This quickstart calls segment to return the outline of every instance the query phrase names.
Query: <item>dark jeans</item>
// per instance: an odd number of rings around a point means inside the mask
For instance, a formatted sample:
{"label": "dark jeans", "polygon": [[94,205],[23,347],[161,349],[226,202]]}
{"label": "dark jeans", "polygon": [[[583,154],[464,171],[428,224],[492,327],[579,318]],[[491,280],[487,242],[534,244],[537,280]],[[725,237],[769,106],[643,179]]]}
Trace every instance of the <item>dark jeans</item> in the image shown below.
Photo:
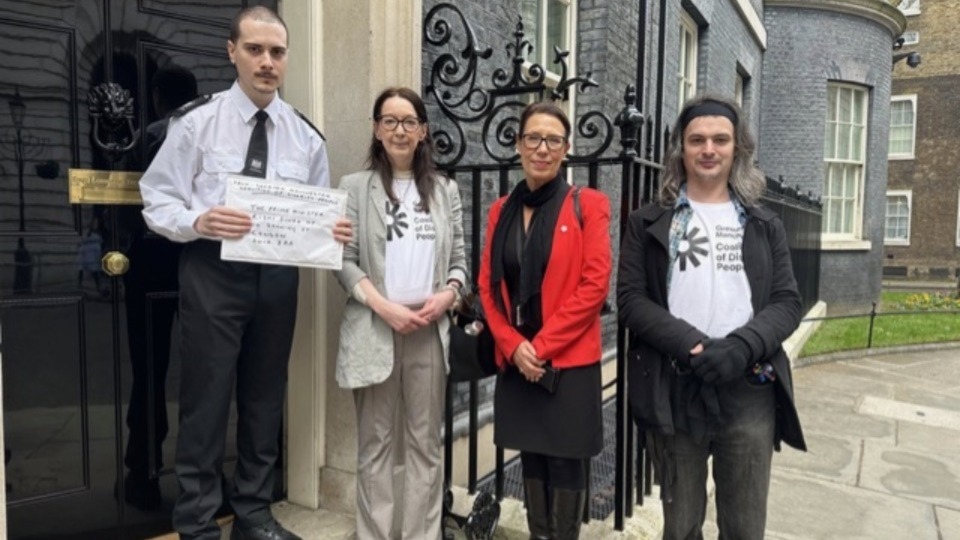
{"label": "dark jeans", "polygon": [[671,488],[672,500],[663,502],[664,516],[664,540],[702,540],[702,527],[705,517],[707,497],[706,488],[708,457],[713,456],[713,476],[716,488],[717,522],[720,540],[762,540],[764,536],[775,425],[775,398],[773,385],[753,386],[742,379],[717,388],[719,401],[725,420],[723,425],[713,426],[706,440],[698,441],[683,433],[672,436],[654,435],[663,449],[664,470],[675,471]]}

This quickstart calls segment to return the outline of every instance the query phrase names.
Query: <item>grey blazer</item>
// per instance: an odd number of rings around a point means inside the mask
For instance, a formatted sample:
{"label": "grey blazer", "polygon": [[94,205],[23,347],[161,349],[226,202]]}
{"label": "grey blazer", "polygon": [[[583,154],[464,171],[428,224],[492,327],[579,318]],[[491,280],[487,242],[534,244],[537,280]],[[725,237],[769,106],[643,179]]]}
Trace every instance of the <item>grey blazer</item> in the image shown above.
{"label": "grey blazer", "polygon": [[[349,294],[340,328],[340,338],[336,370],[337,383],[347,389],[364,387],[382,382],[391,374],[394,362],[393,329],[364,303],[353,296],[354,286],[367,276],[380,293],[385,295],[386,205],[389,200],[378,174],[370,170],[346,175],[340,181],[339,188],[348,192],[347,216],[353,224],[354,237],[344,249],[342,269],[334,273],[340,284]],[[462,285],[468,283],[459,192],[456,182],[438,176],[430,203],[430,212],[437,234],[435,246],[434,290],[438,291],[451,279],[459,280]],[[441,317],[437,323],[445,359],[449,357],[449,318]]]}

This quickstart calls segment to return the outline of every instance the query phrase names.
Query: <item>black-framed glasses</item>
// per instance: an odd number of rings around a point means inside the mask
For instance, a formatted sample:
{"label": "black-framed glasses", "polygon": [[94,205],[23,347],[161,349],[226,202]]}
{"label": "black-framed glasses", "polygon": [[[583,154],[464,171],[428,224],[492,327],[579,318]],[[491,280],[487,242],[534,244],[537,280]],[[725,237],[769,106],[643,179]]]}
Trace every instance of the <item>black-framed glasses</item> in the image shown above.
{"label": "black-framed glasses", "polygon": [[532,150],[536,150],[545,142],[548,150],[553,151],[561,150],[566,142],[566,137],[555,135],[547,136],[545,137],[539,134],[533,133],[529,133],[521,136],[521,142],[526,149]]}
{"label": "black-framed glasses", "polygon": [[390,116],[383,116],[377,119],[380,126],[389,131],[393,131],[397,129],[398,126],[403,126],[404,131],[409,132],[417,130],[423,123],[419,118],[411,117],[400,119]]}

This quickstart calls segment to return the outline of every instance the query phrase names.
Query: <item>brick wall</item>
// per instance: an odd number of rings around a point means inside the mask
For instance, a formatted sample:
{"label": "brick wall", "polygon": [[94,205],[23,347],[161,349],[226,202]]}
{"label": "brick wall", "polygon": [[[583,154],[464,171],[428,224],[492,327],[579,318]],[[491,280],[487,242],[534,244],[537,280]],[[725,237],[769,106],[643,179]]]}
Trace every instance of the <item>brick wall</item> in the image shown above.
{"label": "brick wall", "polygon": [[[593,111],[601,111],[612,121],[624,106],[623,95],[627,85],[636,83],[639,25],[639,3],[629,0],[579,0],[577,41],[578,59],[578,72],[583,75],[590,73],[599,86],[576,96],[576,117],[581,117]],[[610,227],[611,244],[614,248],[620,244],[619,232],[621,187],[621,171],[619,166],[607,166],[600,170],[598,188],[609,197],[612,212]],[[614,313],[604,317],[604,348],[615,347],[617,321]],[[616,272],[619,250],[613,249],[613,273],[608,301],[611,306],[616,305]],[[605,152],[605,156],[617,156],[621,150],[618,130],[614,128],[613,144]],[[594,151],[598,148],[598,142],[588,140],[577,143],[577,151],[581,154]],[[586,172],[582,169],[575,174],[577,184],[585,185],[587,180]]]}
{"label": "brick wall", "polygon": [[910,246],[885,246],[884,268],[891,273],[905,272],[907,277],[924,279],[949,277],[955,280],[960,274],[960,250],[957,246],[958,198],[960,191],[960,146],[956,143],[960,137],[960,103],[957,99],[957,90],[960,86],[960,38],[956,30],[960,20],[960,1],[945,0],[937,2],[922,2],[920,15],[908,17],[908,30],[919,31],[920,43],[903,47],[903,52],[916,51],[922,55],[922,65],[914,70],[901,60],[894,69],[893,95],[916,94],[917,100],[915,159],[889,161],[889,190],[912,190]]}
{"label": "brick wall", "polygon": [[881,283],[889,121],[891,34],[883,26],[864,18],[835,12],[768,6],[765,11],[765,22],[768,34],[768,47],[763,60],[763,96],[760,113],[760,166],[771,176],[783,176],[787,183],[819,195],[822,191],[824,176],[823,156],[826,109],[826,90],[828,81],[839,81],[862,85],[869,90],[868,134],[864,185],[863,238],[871,243],[871,249],[856,251],[823,251],[822,258],[820,297],[836,312],[859,309],[878,298]]}

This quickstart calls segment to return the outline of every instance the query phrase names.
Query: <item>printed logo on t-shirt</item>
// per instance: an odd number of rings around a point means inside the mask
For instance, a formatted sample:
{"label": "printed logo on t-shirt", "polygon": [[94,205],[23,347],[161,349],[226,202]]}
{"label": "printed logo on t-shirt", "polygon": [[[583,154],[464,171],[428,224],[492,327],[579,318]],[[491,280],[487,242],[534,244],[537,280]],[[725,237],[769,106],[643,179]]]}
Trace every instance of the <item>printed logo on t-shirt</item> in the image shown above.
{"label": "printed logo on t-shirt", "polygon": [[403,230],[408,228],[409,224],[406,219],[408,215],[403,210],[401,206],[402,205],[386,201],[387,225],[387,241],[393,241],[395,235],[398,239],[404,236]]}
{"label": "printed logo on t-shirt", "polygon": [[678,247],[678,253],[679,267],[680,271],[687,271],[687,260],[692,264],[694,268],[699,267],[700,261],[698,255],[705,257],[709,254],[708,250],[702,245],[709,243],[708,239],[699,228],[694,226],[689,229],[684,235]]}
{"label": "printed logo on t-shirt", "polygon": [[739,272],[743,270],[742,255],[742,247],[743,229],[741,225],[736,227],[721,225],[717,225],[715,233],[715,261],[717,270],[723,272]]}
{"label": "printed logo on t-shirt", "polygon": [[428,214],[415,214],[414,219],[415,231],[417,240],[434,241],[436,237],[436,234],[432,217]]}

